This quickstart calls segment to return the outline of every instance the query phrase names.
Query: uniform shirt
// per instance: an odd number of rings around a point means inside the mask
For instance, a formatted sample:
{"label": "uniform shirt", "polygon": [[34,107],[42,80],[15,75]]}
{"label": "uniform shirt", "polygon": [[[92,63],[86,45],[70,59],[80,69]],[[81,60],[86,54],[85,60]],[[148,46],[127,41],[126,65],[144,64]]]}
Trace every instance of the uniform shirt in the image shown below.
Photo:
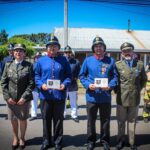
{"label": "uniform shirt", "polygon": [[7,62],[10,62],[14,60],[14,57],[10,56],[6,56],[6,58],[5,56],[2,62],[2,72],[3,72],[5,65]]}
{"label": "uniform shirt", "polygon": [[117,84],[117,74],[116,70],[115,63],[114,59],[110,57],[104,56],[104,58],[100,60],[98,59],[94,56],[89,56],[91,57],[87,57],[84,61],[79,74],[79,77],[82,84],[86,89],[86,99],[88,102],[101,103],[110,103],[111,101],[111,90],[107,91],[101,90],[102,89],[97,89],[94,91],[90,90],[89,87],[90,84],[94,84],[94,78],[108,78],[108,85],[112,90]]}
{"label": "uniform shirt", "polygon": [[117,104],[126,107],[135,106],[139,105],[140,101],[140,92],[141,90],[145,85],[147,79],[146,74],[144,68],[143,62],[142,61],[132,60],[133,62],[131,67],[130,67],[127,65],[125,60],[120,61],[116,62],[116,66],[118,73],[119,77],[118,84],[119,82],[117,89]]}
{"label": "uniform shirt", "polygon": [[[60,56],[59,54],[59,56],[52,58],[53,57],[44,56],[38,59],[38,60],[35,67],[35,79],[36,85],[40,91],[39,93],[40,99],[41,100],[65,100],[66,96],[66,89],[71,82],[71,71],[70,66],[68,62],[64,56]],[[65,86],[65,90],[61,91],[60,90],[50,89],[46,91],[42,90],[42,86],[43,84],[47,84],[47,80],[49,79],[53,79],[60,80],[61,84],[64,84]]]}
{"label": "uniform shirt", "polygon": [[4,99],[7,101],[10,97],[11,98],[16,101],[17,101],[21,98],[22,98],[26,101],[29,101],[33,99],[32,95],[32,91],[34,87],[34,82],[33,67],[31,63],[24,60],[19,66],[17,69],[15,61],[7,62],[5,65],[4,71],[1,80],[1,84],[3,92]]}
{"label": "uniform shirt", "polygon": [[68,86],[67,91],[77,91],[78,89],[77,81],[80,70],[80,64],[78,60],[73,58],[71,58],[66,60],[70,61],[69,62],[71,68],[72,80],[70,85]]}

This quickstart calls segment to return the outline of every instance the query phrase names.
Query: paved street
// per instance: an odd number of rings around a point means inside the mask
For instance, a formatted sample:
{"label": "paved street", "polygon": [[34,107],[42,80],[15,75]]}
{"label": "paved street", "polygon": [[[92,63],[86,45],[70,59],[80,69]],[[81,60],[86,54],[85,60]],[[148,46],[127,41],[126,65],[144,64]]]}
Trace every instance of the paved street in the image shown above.
{"label": "paved street", "polygon": [[[68,114],[67,118],[64,122],[64,133],[63,150],[86,150],[86,139],[87,119],[86,114],[85,99],[84,94],[79,94],[78,102],[79,106],[79,117],[80,121],[79,123],[75,123],[74,121],[70,119],[70,109],[68,109]],[[5,120],[6,113],[7,113],[6,109],[6,105],[4,101],[3,100],[2,96],[0,96],[0,150],[11,150],[11,144],[12,136],[10,122],[7,120]],[[42,140],[42,119],[38,119],[33,121],[28,121],[28,127],[26,137],[27,146],[26,146],[25,150],[40,150],[40,148]],[[136,139],[138,147],[138,150],[150,150],[150,121],[148,124],[144,123],[141,116],[142,112],[142,101],[140,106],[139,113],[139,119],[138,119],[136,132],[137,134]],[[116,113],[115,95],[114,97],[113,95],[112,105],[112,109],[111,126],[110,131],[111,129],[111,150],[115,150],[115,142],[117,130]],[[98,139],[95,150],[103,150],[103,148],[99,146],[99,141]],[[97,133],[99,133],[99,119],[97,119],[97,124],[96,122],[97,129]],[[125,146],[124,150],[129,150],[130,148]],[[99,136],[99,134],[97,134],[97,139]],[[39,109],[39,113],[40,115],[40,111]],[[49,149],[53,150],[53,148]]]}

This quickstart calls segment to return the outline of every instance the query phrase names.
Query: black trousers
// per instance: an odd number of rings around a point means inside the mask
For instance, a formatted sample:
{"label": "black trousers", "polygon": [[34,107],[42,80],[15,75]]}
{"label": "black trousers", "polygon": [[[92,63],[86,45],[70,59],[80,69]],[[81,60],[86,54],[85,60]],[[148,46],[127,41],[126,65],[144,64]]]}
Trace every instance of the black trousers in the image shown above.
{"label": "black trousers", "polygon": [[42,101],[41,102],[41,109],[43,121],[43,144],[47,145],[51,145],[52,143],[52,122],[53,124],[53,131],[54,141],[55,145],[60,145],[62,143],[63,133],[63,119],[65,103],[65,100],[55,101],[57,100],[44,100]]}
{"label": "black trousers", "polygon": [[101,104],[97,103],[93,103],[87,102],[87,115],[88,119],[87,126],[87,142],[90,143],[95,143],[96,141],[96,127],[95,122],[96,124],[97,114],[97,113],[99,109],[100,118],[100,122],[101,126],[100,133],[101,137],[100,135],[101,142],[105,142],[109,143],[110,137],[110,122],[111,108],[111,104],[109,103],[103,103]]}

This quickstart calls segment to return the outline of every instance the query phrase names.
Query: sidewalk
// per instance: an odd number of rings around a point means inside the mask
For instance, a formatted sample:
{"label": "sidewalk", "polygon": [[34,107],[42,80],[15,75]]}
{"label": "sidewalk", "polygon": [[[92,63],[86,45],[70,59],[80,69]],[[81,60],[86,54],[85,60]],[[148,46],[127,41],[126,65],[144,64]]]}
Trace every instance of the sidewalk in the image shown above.
{"label": "sidewalk", "polygon": [[[63,146],[63,150],[86,150],[86,141],[87,119],[85,103],[85,98],[84,94],[79,94],[78,100],[79,110],[79,117],[80,121],[79,123],[75,123],[74,121],[70,119],[70,109],[68,109],[68,113],[67,118],[64,122],[64,135]],[[12,136],[10,123],[8,120],[4,120],[7,113],[6,109],[6,105],[4,101],[2,100],[2,96],[0,96],[0,150],[11,150],[11,141]],[[42,119],[38,119],[33,121],[28,121],[28,125],[26,137],[27,146],[26,146],[25,150],[40,150],[41,145],[42,141]],[[142,114],[142,101],[139,110],[139,118],[137,124],[136,135],[137,133],[136,140],[138,146],[138,150],[150,150],[150,122],[147,124],[144,123],[141,116]],[[111,150],[115,150],[115,143],[117,131],[116,112],[115,95],[113,95],[112,103],[111,128],[110,126],[111,136]],[[100,122],[98,119],[96,123],[97,129],[97,137],[99,137],[99,130]],[[103,148],[99,146],[99,141],[98,139],[95,150],[103,150]],[[130,147],[126,147],[122,150],[130,150]],[[49,149],[53,150],[54,148]],[[39,112],[40,114],[40,109]]]}

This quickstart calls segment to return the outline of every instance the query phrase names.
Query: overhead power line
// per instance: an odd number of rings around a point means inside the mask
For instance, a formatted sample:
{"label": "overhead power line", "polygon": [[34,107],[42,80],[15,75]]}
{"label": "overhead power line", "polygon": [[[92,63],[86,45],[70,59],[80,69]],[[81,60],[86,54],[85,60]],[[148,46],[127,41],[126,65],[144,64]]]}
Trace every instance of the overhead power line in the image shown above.
{"label": "overhead power line", "polygon": [[[32,2],[45,1],[49,1],[47,0],[0,0],[0,4],[4,4],[17,3],[28,2]],[[52,1],[54,0],[50,0]]]}
{"label": "overhead power line", "polygon": [[150,0],[78,0],[81,1],[94,2],[105,3],[112,4],[125,5],[136,6],[145,7],[149,7],[150,5]]}

